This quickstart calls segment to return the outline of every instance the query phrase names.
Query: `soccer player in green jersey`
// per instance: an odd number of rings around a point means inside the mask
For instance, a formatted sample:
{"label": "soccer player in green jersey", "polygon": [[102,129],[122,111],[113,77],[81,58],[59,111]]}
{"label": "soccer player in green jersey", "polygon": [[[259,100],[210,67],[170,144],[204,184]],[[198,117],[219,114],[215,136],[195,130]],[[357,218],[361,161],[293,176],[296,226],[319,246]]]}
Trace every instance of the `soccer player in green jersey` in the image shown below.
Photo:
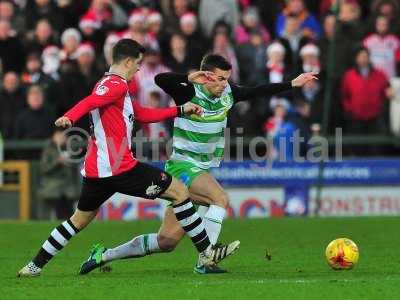
{"label": "soccer player in green jersey", "polygon": [[[227,193],[208,171],[212,167],[218,167],[223,156],[225,143],[224,136],[229,111],[238,102],[264,96],[270,96],[297,87],[301,87],[309,81],[317,79],[315,73],[303,73],[290,82],[260,85],[255,87],[242,87],[230,83],[231,67],[230,63],[221,56],[211,54],[204,57],[201,64],[200,71],[188,75],[172,73],[163,73],[155,76],[155,82],[180,105],[189,101],[203,107],[204,113],[201,117],[193,115],[176,118],[174,122],[173,141],[173,152],[166,164],[165,169],[169,174],[181,180],[189,189],[191,199],[197,203],[209,207],[203,219],[212,245],[217,243],[229,201]],[[81,265],[80,273],[84,275],[93,269],[113,260],[131,257],[140,257],[155,253],[173,251],[185,234],[178,222],[170,206],[165,213],[164,219],[159,232],[141,235],[134,238],[126,243],[111,249],[107,249],[99,245],[95,247],[89,259]],[[205,266],[197,263],[194,269],[198,274],[221,273],[227,272],[217,266]],[[93,264],[93,257],[97,257],[98,264]]]}

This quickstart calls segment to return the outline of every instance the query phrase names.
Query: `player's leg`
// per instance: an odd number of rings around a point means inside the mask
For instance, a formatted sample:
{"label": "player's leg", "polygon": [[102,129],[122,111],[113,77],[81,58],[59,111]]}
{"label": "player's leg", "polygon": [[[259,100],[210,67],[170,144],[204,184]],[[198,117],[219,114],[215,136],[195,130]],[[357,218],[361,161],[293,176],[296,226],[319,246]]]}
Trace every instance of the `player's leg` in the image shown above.
{"label": "player's leg", "polygon": [[216,244],[221,231],[223,219],[224,219],[229,201],[227,194],[221,186],[209,172],[205,172],[195,178],[192,183],[189,190],[190,195],[195,202],[199,201],[203,203],[205,202],[210,206],[203,218],[208,235],[212,244]]}
{"label": "player's leg", "polygon": [[41,271],[46,264],[67,245],[70,239],[86,227],[93,219],[96,215],[98,210],[102,203],[112,196],[113,193],[110,187],[105,184],[102,180],[84,178],[82,188],[81,196],[78,203],[78,206],[74,214],[68,219],[52,230],[49,236],[42,245],[37,254],[31,261],[18,272],[18,276],[26,276],[30,277],[40,275]]}
{"label": "player's leg", "polygon": [[158,233],[142,234],[125,243],[114,248],[107,249],[102,255],[102,260],[104,263],[119,259],[134,258],[141,257],[155,253],[169,252],[173,251],[182,238],[185,236],[185,232],[179,224],[171,207],[166,209],[163,221]]}

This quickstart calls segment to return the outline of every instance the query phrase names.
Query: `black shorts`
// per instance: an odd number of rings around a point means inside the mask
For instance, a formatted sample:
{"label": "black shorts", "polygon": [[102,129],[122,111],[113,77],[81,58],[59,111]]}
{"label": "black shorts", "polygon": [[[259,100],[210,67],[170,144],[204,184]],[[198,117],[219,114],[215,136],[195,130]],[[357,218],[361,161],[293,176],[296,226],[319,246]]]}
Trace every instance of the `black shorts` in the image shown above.
{"label": "black shorts", "polygon": [[93,211],[97,209],[116,192],[124,194],[149,199],[155,199],[165,192],[171,184],[172,178],[169,174],[159,169],[148,164],[138,162],[136,166],[130,170],[115,176],[103,178],[83,178],[83,182],[81,194],[77,208],[82,211]]}

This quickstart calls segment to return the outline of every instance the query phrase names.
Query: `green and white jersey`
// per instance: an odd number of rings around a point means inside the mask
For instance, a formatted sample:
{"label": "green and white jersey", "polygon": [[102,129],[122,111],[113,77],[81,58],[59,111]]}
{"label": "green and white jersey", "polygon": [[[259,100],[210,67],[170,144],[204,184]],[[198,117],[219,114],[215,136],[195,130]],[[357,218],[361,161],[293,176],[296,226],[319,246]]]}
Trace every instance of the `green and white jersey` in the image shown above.
{"label": "green and white jersey", "polygon": [[174,122],[173,139],[173,153],[170,159],[190,162],[203,169],[207,169],[211,167],[218,167],[224,155],[225,141],[224,134],[227,123],[228,112],[232,107],[234,102],[230,85],[228,84],[220,98],[212,98],[207,94],[202,85],[194,85],[195,95],[189,101],[200,106],[205,110],[202,116],[193,115],[176,118]]}
{"label": "green and white jersey", "polygon": [[174,123],[173,140],[173,153],[171,157],[171,161],[181,161],[190,163],[201,169],[206,170],[212,167],[218,167],[223,157],[225,145],[224,132],[227,125],[227,118],[229,111],[236,102],[255,99],[258,97],[267,97],[280,92],[286,91],[291,89],[291,82],[271,84],[265,84],[254,87],[243,87],[232,84],[228,84],[220,98],[210,97],[204,89],[202,85],[197,85],[189,82],[187,74],[169,73],[160,73],[155,78],[155,82],[161,89],[172,97],[178,106],[190,101],[204,108],[204,115],[200,117],[195,115],[176,118]]}

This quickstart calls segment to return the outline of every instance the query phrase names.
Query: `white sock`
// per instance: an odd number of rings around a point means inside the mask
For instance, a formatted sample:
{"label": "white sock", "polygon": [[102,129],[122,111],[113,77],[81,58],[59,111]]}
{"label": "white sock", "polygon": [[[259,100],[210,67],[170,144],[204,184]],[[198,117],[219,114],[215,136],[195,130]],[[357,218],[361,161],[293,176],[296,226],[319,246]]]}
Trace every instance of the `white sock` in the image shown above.
{"label": "white sock", "polygon": [[222,223],[226,213],[226,209],[223,208],[219,206],[214,205],[210,205],[210,206],[207,212],[203,218],[207,234],[208,234],[211,244],[216,244],[218,240],[219,235],[221,231]]}
{"label": "white sock", "polygon": [[107,262],[112,261],[117,259],[142,257],[157,252],[161,252],[161,248],[160,250],[157,239],[157,233],[152,233],[150,234],[141,235],[136,237],[132,240],[126,243],[111,249],[107,249],[102,255],[102,261]]}

